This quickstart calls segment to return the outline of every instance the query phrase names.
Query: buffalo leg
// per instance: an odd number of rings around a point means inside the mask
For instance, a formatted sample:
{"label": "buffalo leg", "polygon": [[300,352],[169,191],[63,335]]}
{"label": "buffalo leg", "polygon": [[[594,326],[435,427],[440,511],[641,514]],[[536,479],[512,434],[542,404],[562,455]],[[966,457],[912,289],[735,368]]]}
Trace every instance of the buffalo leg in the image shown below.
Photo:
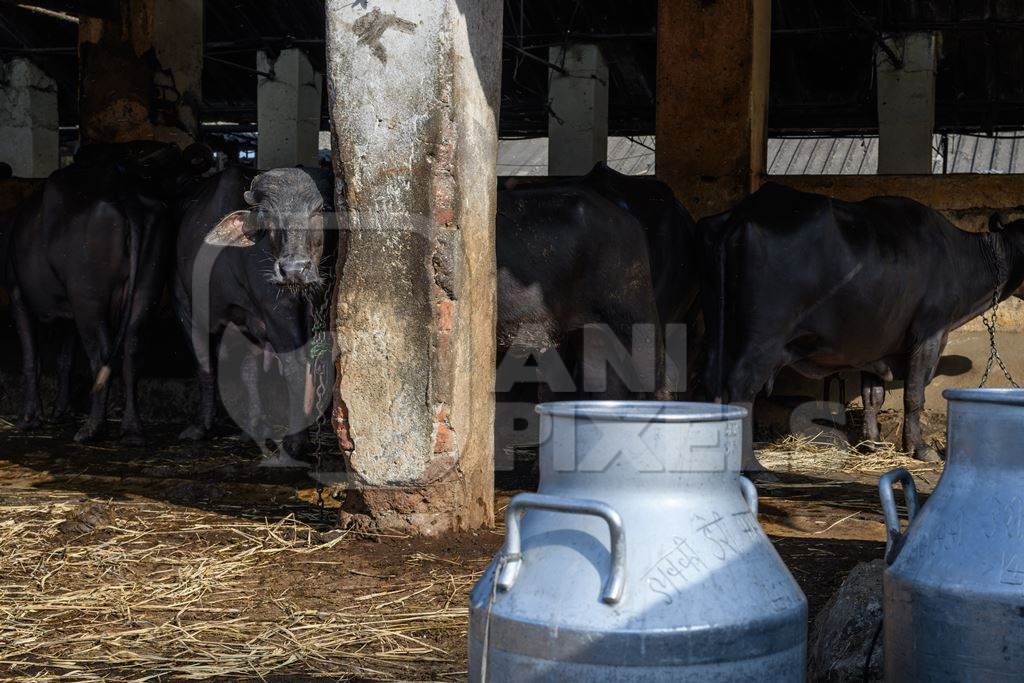
{"label": "buffalo leg", "polygon": [[747,416],[743,422],[743,436],[742,469],[746,472],[756,472],[765,470],[753,453],[753,407],[755,398],[771,377],[780,363],[778,359],[783,355],[779,351],[759,349],[747,349],[737,355],[737,361],[727,373],[725,383],[730,403],[747,409]]}
{"label": "buffalo leg", "polygon": [[611,322],[599,325],[587,325],[583,330],[582,350],[577,360],[581,373],[583,393],[589,398],[614,399],[637,399],[664,398],[667,390],[664,374],[665,363],[663,338],[659,331],[656,317],[651,317],[652,323],[632,310],[643,311],[642,302],[637,302],[634,309],[606,309],[597,314],[597,319]]}
{"label": "buffalo leg", "polygon": [[110,356],[112,342],[109,327],[104,317],[94,310],[91,314],[86,312],[76,321],[83,346],[89,359],[92,376],[95,382],[90,395],[90,410],[85,424],[76,434],[74,438],[76,442],[87,442],[93,440],[100,434],[105,422],[110,378],[100,377],[101,369]]}
{"label": "buffalo leg", "polygon": [[52,419],[56,422],[64,422],[70,414],[71,389],[73,372],[74,357],[77,346],[77,335],[72,325],[63,331],[63,336],[57,359],[57,394]]}
{"label": "buffalo leg", "polygon": [[22,349],[22,362],[24,393],[24,403],[22,416],[18,423],[19,429],[30,430],[40,427],[41,406],[39,392],[39,366],[35,335],[35,327],[21,293],[16,286],[11,293],[12,310]]}
{"label": "buffalo leg", "polygon": [[936,451],[924,443],[920,423],[920,419],[925,405],[925,389],[932,378],[936,369],[943,345],[943,339],[934,336],[916,347],[910,354],[904,392],[904,406],[905,414],[903,434],[903,447],[906,452],[911,453],[919,460],[934,462],[940,459]]}
{"label": "buffalo leg", "polygon": [[864,410],[864,419],[862,439],[866,442],[880,442],[880,431],[878,421],[878,413],[885,399],[885,388],[884,381],[873,373],[861,372],[861,391]]}
{"label": "buffalo leg", "polygon": [[302,358],[289,358],[282,362],[282,367],[287,375],[287,383],[289,390],[289,430],[282,443],[284,453],[294,458],[304,455],[310,449],[309,428],[312,421],[310,412],[312,407],[313,381],[310,364],[305,355],[306,350],[302,349]]}
{"label": "buffalo leg", "polygon": [[130,327],[126,336],[122,370],[124,386],[124,408],[121,431],[121,440],[128,445],[143,445],[145,440],[141,421],[139,417],[136,400],[138,379],[137,375],[138,355],[138,331]]}
{"label": "buffalo leg", "polygon": [[280,444],[279,452],[275,458],[265,458],[262,465],[284,467],[307,466],[296,459],[307,451],[309,444],[309,427],[312,423],[310,412],[313,391],[310,368],[310,339],[309,332],[311,324],[307,310],[294,310],[294,317],[282,316],[269,325],[267,331],[267,344],[277,358],[287,391],[287,431]]}
{"label": "buffalo leg", "polygon": [[262,347],[252,347],[242,361],[240,369],[247,402],[247,425],[246,430],[248,434],[262,451],[266,448],[266,440],[270,437],[270,431],[265,418],[260,393],[260,379],[262,374],[264,352]]}
{"label": "buffalo leg", "polygon": [[589,399],[620,400],[634,398],[634,393],[630,388],[630,384],[636,381],[631,363],[622,357],[621,348],[628,348],[629,340],[627,336],[598,325],[589,325],[582,332],[582,346],[577,349],[576,363],[578,376],[577,385],[580,395]]}
{"label": "buffalo leg", "polygon": [[265,458],[261,465],[268,467],[307,467],[307,463],[297,460],[309,450],[309,435],[310,415],[308,410],[312,389],[310,370],[305,347],[294,351],[279,355],[280,365],[286,383],[288,396],[288,431],[281,443],[281,448],[276,457]]}
{"label": "buffalo leg", "polygon": [[197,361],[197,373],[199,396],[199,401],[196,418],[193,424],[188,427],[179,434],[179,439],[190,441],[200,441],[205,439],[212,428],[216,409],[216,382],[215,378],[216,338],[210,340],[208,352],[203,354],[194,349]]}

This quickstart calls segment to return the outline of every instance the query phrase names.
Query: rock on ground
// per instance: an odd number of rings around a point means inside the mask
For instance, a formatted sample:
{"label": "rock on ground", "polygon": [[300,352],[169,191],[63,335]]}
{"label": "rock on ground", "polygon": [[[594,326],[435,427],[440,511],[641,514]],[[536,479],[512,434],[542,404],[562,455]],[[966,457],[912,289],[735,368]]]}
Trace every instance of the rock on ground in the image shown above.
{"label": "rock on ground", "polygon": [[883,593],[882,578],[886,563],[879,559],[871,562],[859,564],[853,568],[839,589],[817,615],[812,629],[809,644],[808,680],[839,683],[883,680],[883,659],[881,626]]}

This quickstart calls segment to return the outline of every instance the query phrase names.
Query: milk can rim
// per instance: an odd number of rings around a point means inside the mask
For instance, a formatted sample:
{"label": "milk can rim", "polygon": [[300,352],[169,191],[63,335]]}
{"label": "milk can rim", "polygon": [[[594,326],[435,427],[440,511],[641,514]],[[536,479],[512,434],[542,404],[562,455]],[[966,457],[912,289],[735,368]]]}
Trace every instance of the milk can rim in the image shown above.
{"label": "milk can rim", "polygon": [[942,394],[947,401],[961,401],[985,403],[993,403],[1011,405],[1024,405],[1024,389],[1002,388],[960,388],[958,389],[945,389]]}
{"label": "milk can rim", "polygon": [[667,401],[557,401],[539,404],[536,408],[538,414],[560,417],[583,417],[612,421],[674,423],[725,421],[732,420],[740,420],[746,417],[747,411],[744,407],[711,403]]}

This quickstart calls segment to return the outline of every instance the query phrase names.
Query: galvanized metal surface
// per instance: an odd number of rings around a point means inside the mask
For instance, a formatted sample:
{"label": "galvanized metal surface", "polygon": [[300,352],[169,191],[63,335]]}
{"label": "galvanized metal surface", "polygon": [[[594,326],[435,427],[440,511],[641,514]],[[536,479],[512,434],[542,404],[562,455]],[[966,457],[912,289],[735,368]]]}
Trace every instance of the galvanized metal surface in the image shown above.
{"label": "galvanized metal surface", "polygon": [[[920,509],[904,533],[890,527],[891,550],[884,578],[884,642],[886,681],[1020,681],[1024,676],[1024,415],[1024,389],[963,389],[944,391],[948,404],[948,446],[945,470],[932,495]],[[883,497],[888,527],[897,516],[890,486],[896,475],[879,484],[891,494]]]}
{"label": "galvanized metal surface", "polygon": [[509,507],[506,545],[471,593],[469,678],[474,681],[571,680],[604,681],[802,681],[805,669],[807,602],[756,521],[756,489],[739,476],[743,409],[719,405],[646,402],[575,402],[540,405],[542,435],[540,493],[517,496]]}

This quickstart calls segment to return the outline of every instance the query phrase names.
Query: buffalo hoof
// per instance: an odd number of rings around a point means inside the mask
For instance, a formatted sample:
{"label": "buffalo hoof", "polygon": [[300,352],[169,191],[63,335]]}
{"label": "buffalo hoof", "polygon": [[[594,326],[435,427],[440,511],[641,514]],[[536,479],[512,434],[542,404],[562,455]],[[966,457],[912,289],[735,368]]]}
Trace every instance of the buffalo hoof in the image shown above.
{"label": "buffalo hoof", "polygon": [[915,449],[914,458],[920,461],[927,462],[941,462],[941,458],[938,452],[934,448],[926,446],[922,446]]}
{"label": "buffalo hoof", "polygon": [[207,436],[207,430],[198,425],[191,425],[184,430],[179,434],[178,439],[182,441],[188,441],[195,442],[204,441]]}
{"label": "buffalo hoof", "polygon": [[42,422],[37,415],[26,416],[17,421],[17,428],[22,431],[34,431],[42,426]]}
{"label": "buffalo hoof", "polygon": [[146,445],[146,440],[143,434],[137,431],[123,432],[120,438],[120,443],[125,446],[134,447],[141,447]]}
{"label": "buffalo hoof", "polygon": [[101,426],[87,423],[74,435],[74,441],[78,443],[88,443],[96,440],[102,430]]}
{"label": "buffalo hoof", "polygon": [[259,467],[268,468],[295,468],[310,469],[310,464],[291,457],[283,448],[276,453],[272,454],[265,454],[259,464]]}

